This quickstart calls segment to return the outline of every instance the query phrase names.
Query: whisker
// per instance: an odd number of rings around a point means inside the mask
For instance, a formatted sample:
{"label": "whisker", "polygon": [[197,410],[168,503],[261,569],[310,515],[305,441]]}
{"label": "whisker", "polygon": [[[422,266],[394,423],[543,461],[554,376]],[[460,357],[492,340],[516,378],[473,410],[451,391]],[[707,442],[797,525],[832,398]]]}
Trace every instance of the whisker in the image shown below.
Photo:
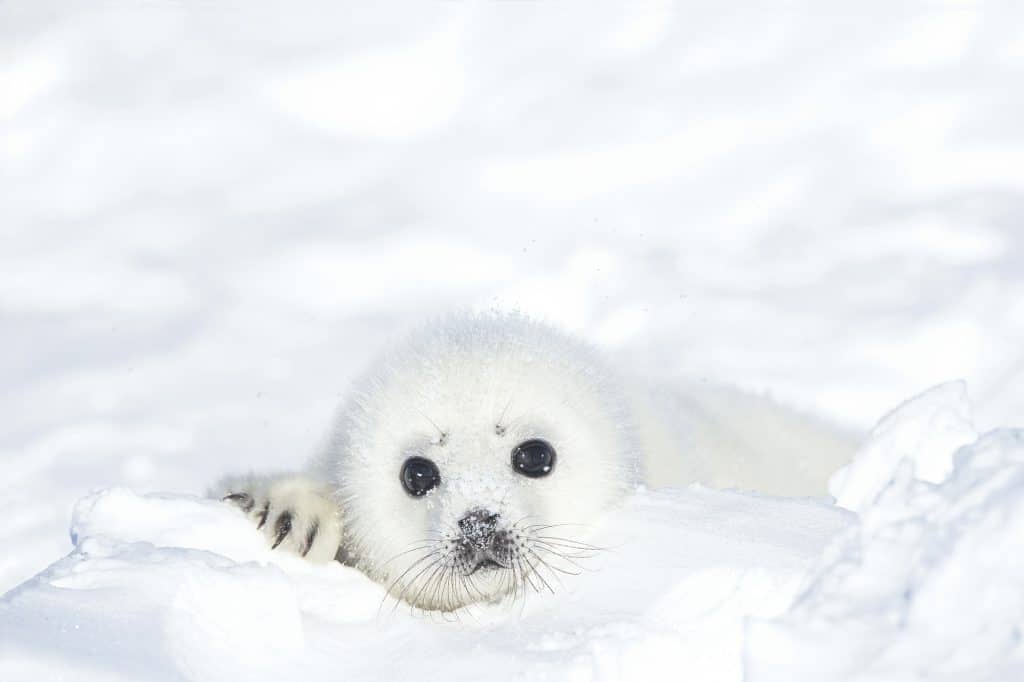
{"label": "whisker", "polygon": [[[523,559],[530,567],[540,582],[549,590],[551,594],[555,594],[555,591],[543,576],[539,572],[533,564],[524,556]],[[540,558],[527,547],[527,552],[532,554],[539,559]]]}
{"label": "whisker", "polygon": [[[392,591],[406,575],[417,567],[421,563],[437,556],[437,552],[430,552],[415,561],[393,581],[387,587],[385,593],[378,607],[378,617],[384,604],[387,600],[389,596],[393,596]],[[396,608],[398,600],[400,602],[400,597],[396,597]]]}
{"label": "whisker", "polygon": [[570,527],[581,528],[590,528],[589,524],[575,523],[562,523],[558,524],[534,524],[526,527],[527,529],[534,530],[546,530],[554,528]]}
{"label": "whisker", "polygon": [[564,561],[580,571],[587,571],[591,570],[576,561],[574,555],[557,549],[545,546],[541,544],[533,544],[530,549],[542,551],[551,556],[556,557]]}
{"label": "whisker", "polygon": [[448,621],[448,613],[444,607],[451,602],[442,601],[439,597],[443,594],[449,577],[451,573],[450,566],[445,565],[434,581],[433,586],[429,594],[429,602],[437,610],[441,612],[443,620]]}
{"label": "whisker", "polygon": [[527,595],[526,584],[528,577],[525,573],[518,557],[514,560],[510,561],[509,578],[512,584],[513,594],[513,605],[521,594],[524,604]]}
{"label": "whisker", "polygon": [[381,565],[381,569],[402,556],[415,552],[425,550],[435,543],[433,541],[421,541],[420,546],[415,547],[398,553],[390,558]]}
{"label": "whisker", "polygon": [[501,426],[508,409],[511,406],[513,398],[510,397],[504,408],[501,413],[496,423]]}
{"label": "whisker", "polygon": [[439,442],[442,446],[446,438],[447,434],[442,428],[438,426],[436,422],[419,409],[415,410],[434,427],[438,431],[439,435]]}
{"label": "whisker", "polygon": [[524,583],[529,585],[532,590],[536,593],[538,593],[542,590],[533,582],[532,571],[526,571],[523,567],[523,561],[525,560],[522,556],[517,559],[517,564],[522,575]]}
{"label": "whisker", "polygon": [[601,551],[605,551],[605,548],[569,538],[565,538],[554,536],[533,534],[528,536],[532,540],[547,542],[549,544],[563,546],[574,549],[582,550]]}
{"label": "whisker", "polygon": [[557,566],[553,566],[543,559],[531,549],[529,551],[550,569],[566,575],[578,576],[584,571],[589,570],[581,566],[565,556],[544,547],[538,546],[534,548],[557,557],[569,563],[580,571],[571,571]]}
{"label": "whisker", "polygon": [[557,545],[553,545],[544,541],[534,540],[531,542],[531,546],[544,547],[552,552],[568,558],[579,559],[591,559],[599,555],[599,552],[592,550],[575,550],[569,551],[564,548]]}
{"label": "whisker", "polygon": [[529,592],[526,587],[527,583],[534,593],[539,593],[539,590],[535,584],[527,571],[525,571],[522,565],[522,560],[521,555],[516,557],[515,563],[518,567],[519,571],[522,576],[522,602],[520,606],[520,616],[525,610]]}
{"label": "whisker", "polygon": [[420,603],[419,599],[426,587],[430,586],[432,582],[440,571],[444,571],[447,567],[440,561],[441,565],[437,566],[427,578],[423,585],[410,602],[410,607]]}
{"label": "whisker", "polygon": [[392,611],[392,613],[396,612],[401,602],[404,598],[406,593],[411,586],[415,585],[417,580],[427,571],[441,563],[443,559],[439,557],[415,574],[413,578],[408,583],[403,585],[402,590],[396,599],[396,604]]}

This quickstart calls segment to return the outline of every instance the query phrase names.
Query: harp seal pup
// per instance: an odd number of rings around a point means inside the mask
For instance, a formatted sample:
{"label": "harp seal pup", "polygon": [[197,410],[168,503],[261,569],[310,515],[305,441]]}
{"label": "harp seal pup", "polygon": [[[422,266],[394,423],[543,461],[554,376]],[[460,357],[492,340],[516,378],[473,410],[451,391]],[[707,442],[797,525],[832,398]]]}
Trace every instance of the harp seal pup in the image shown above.
{"label": "harp seal pup", "polygon": [[730,400],[698,388],[684,402],[682,415],[651,410],[651,398],[626,389],[592,348],[522,314],[455,314],[428,324],[383,354],[375,367],[355,384],[336,416],[325,446],[305,473],[224,478],[212,492],[240,507],[266,536],[269,544],[316,561],[338,560],[359,569],[385,586],[393,598],[423,609],[446,611],[524,591],[551,589],[559,572],[569,572],[598,549],[587,543],[594,524],[642,481],[646,466],[659,484],[686,484],[702,477],[727,486],[754,460],[735,437],[722,443],[728,461],[713,475],[715,447]]}

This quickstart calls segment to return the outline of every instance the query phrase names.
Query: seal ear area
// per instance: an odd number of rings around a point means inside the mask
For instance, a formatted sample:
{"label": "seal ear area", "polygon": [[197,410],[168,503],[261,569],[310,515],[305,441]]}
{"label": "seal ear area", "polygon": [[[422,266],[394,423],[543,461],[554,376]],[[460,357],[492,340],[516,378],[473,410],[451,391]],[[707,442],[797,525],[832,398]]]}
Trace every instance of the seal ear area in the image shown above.
{"label": "seal ear area", "polygon": [[220,498],[239,507],[265,536],[271,549],[290,552],[317,563],[330,561],[335,558],[342,539],[342,527],[340,511],[331,497],[328,487],[320,481],[304,475],[291,474],[271,477],[248,477],[222,482]]}

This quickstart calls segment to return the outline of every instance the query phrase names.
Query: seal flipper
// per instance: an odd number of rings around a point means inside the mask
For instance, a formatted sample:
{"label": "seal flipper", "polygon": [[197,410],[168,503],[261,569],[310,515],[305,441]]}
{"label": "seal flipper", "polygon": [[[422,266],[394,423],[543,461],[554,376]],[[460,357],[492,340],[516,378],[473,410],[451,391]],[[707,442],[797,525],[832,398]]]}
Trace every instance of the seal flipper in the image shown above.
{"label": "seal flipper", "polygon": [[284,474],[275,476],[238,476],[223,478],[210,492],[210,496],[233,504],[249,517],[264,535],[272,549],[292,552],[311,561],[320,563],[334,560],[339,551],[342,537],[342,521],[340,511],[334,502],[325,483],[307,475],[299,474]]}

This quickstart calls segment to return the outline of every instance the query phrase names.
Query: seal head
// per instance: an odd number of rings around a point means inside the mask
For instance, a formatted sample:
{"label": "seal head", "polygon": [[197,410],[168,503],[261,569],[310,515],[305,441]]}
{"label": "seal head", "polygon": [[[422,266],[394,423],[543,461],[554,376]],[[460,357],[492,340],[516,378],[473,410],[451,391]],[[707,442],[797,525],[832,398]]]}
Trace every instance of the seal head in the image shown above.
{"label": "seal head", "polygon": [[522,589],[553,590],[558,572],[570,572],[595,550],[584,541],[602,514],[616,505],[639,478],[635,440],[618,385],[592,350],[547,326],[519,315],[489,313],[450,316],[426,327],[384,355],[375,370],[362,379],[339,414],[321,464],[342,514],[348,560],[384,584],[395,598],[425,609],[452,610],[476,601],[493,601]]}

